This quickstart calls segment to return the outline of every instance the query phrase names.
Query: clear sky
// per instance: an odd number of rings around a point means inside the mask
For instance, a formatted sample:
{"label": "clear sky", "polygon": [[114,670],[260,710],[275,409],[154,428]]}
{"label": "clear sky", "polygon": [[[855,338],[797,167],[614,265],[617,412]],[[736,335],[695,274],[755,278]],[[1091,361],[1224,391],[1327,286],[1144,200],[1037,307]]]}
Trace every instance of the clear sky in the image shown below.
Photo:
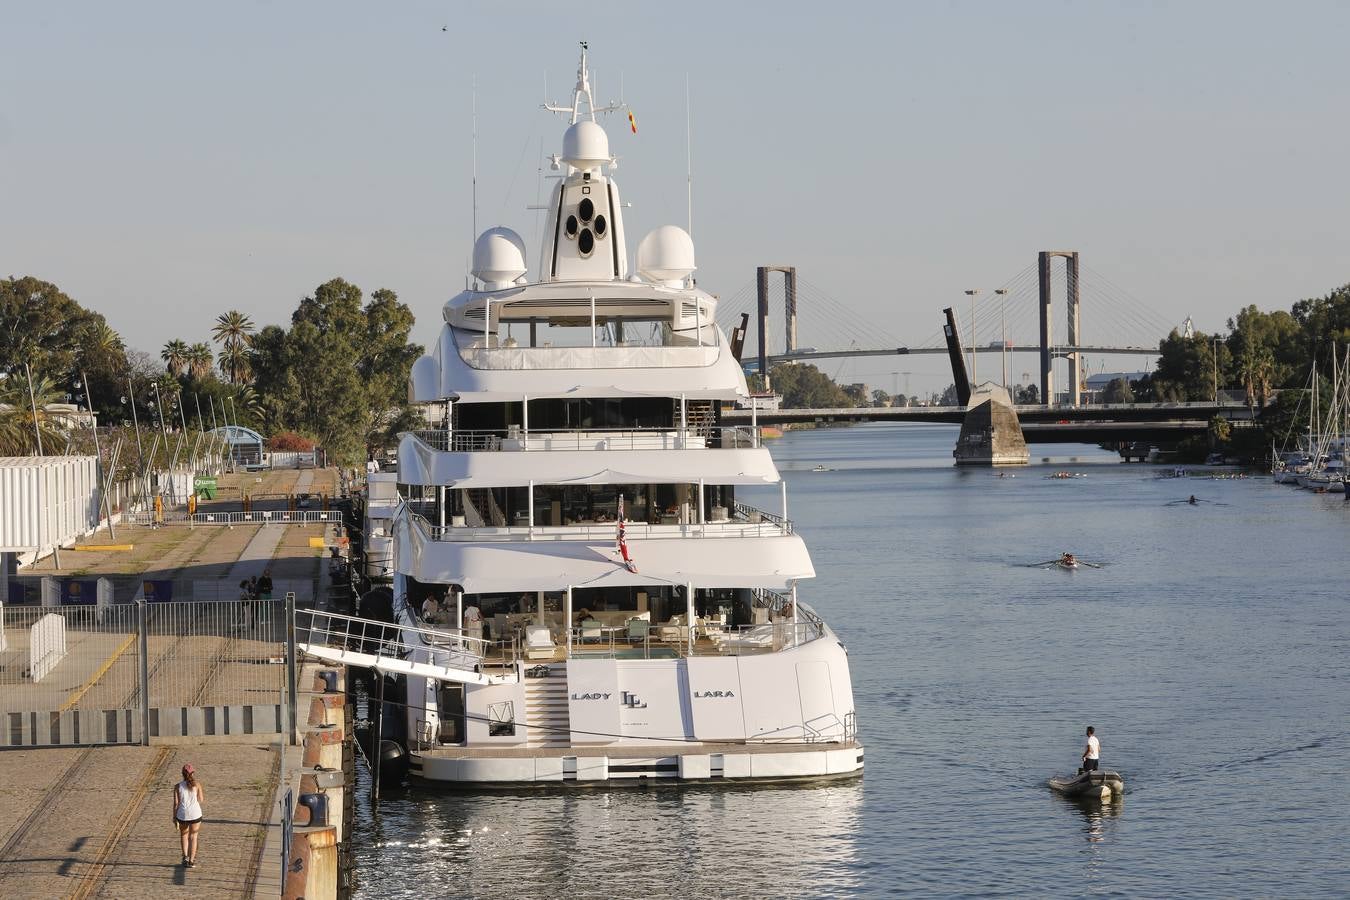
{"label": "clear sky", "polygon": [[[36,274],[106,316],[132,347],[156,352],[167,339],[205,340],[216,314],[237,307],[261,323],[284,323],[300,298],[330,276],[397,291],[419,317],[415,338],[427,344],[439,327],[439,305],[463,285],[471,234],[471,83],[478,81],[479,228],[507,223],[525,236],[534,265],[540,156],[560,149],[562,124],[538,108],[545,91],[565,101],[573,84],[578,40],[589,40],[600,101],[622,92],[639,120],[637,137],[616,117],[606,121],[628,210],[629,246],[658,223],[685,224],[685,76],[693,107],[694,231],[701,287],[728,297],[746,289],[760,263],[794,264],[816,292],[905,343],[922,344],[940,325],[940,308],[1009,282],[1045,248],[1079,249],[1087,267],[1167,320],[1214,331],[1243,304],[1279,309],[1350,281],[1350,89],[1343,65],[1350,3],[1209,3],[668,3],[25,3],[9,0],[0,9],[0,275]],[[940,360],[825,364],[830,373],[890,389],[898,369],[915,370],[913,393],[950,382]],[[1120,321],[1084,306],[1085,340],[1096,323]]]}

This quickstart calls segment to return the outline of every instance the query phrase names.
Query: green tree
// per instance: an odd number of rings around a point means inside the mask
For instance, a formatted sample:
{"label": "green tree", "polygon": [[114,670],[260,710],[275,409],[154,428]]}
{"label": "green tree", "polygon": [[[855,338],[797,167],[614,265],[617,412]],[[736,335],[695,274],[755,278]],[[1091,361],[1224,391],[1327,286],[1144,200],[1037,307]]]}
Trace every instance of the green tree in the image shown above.
{"label": "green tree", "polygon": [[[25,374],[0,379],[0,456],[26,456],[36,454],[38,447],[37,432],[41,433],[42,448],[45,455],[56,455],[63,451],[66,440],[65,431],[48,415],[47,406],[65,402],[64,391],[57,382],[44,376],[33,376],[33,394],[29,394],[29,383]],[[32,403],[36,399],[36,418]]]}
{"label": "green tree", "polygon": [[783,396],[783,408],[841,408],[853,405],[841,387],[813,365],[794,363],[781,363],[770,370],[770,382],[776,392]]}
{"label": "green tree", "polygon": [[264,413],[269,430],[290,430],[314,439],[335,458],[347,464],[364,459],[373,448],[387,444],[395,432],[412,426],[413,416],[407,400],[407,384],[412,364],[423,349],[407,340],[414,321],[411,311],[391,290],[375,290],[366,306],[360,288],[339,278],[321,285],[298,305],[288,330],[266,327],[254,339],[250,357],[260,398],[259,411]]}
{"label": "green tree", "polygon": [[161,359],[165,362],[167,371],[176,378],[185,371],[189,349],[189,345],[181,339],[175,339],[166,343],[161,351]]}
{"label": "green tree", "polygon": [[1102,402],[1109,404],[1128,404],[1136,401],[1128,379],[1121,376],[1110,381],[1102,392]]}
{"label": "green tree", "polygon": [[246,378],[247,349],[251,341],[254,324],[248,316],[236,310],[231,310],[218,316],[212,330],[213,340],[222,345],[220,356],[220,367],[223,374],[228,374],[231,384],[238,384],[241,378]]}
{"label": "green tree", "polygon": [[187,371],[194,379],[204,380],[211,374],[214,361],[214,353],[206,342],[198,342],[188,346],[185,358]]}
{"label": "green tree", "polygon": [[35,374],[49,378],[56,384],[69,383],[78,372],[78,361],[83,348],[106,343],[104,329],[108,326],[103,316],[85,309],[54,285],[30,276],[0,280],[0,374],[22,375],[26,362]]}
{"label": "green tree", "polygon": [[1216,384],[1221,391],[1227,383],[1226,373],[1231,363],[1231,356],[1226,345],[1212,336],[1197,332],[1193,337],[1185,337],[1175,329],[1160,343],[1158,360],[1152,382],[1156,398],[1163,402],[1196,402],[1214,399]]}

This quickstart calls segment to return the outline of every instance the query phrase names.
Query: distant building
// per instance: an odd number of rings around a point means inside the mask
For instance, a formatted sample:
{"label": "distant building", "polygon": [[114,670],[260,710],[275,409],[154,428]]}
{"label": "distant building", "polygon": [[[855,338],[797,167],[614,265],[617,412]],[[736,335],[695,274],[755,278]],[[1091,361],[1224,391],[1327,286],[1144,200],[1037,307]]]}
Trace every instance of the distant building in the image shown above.
{"label": "distant building", "polygon": [[1117,373],[1104,373],[1090,376],[1086,379],[1084,389],[1082,393],[1082,402],[1091,404],[1101,402],[1101,395],[1112,381],[1124,378],[1131,386],[1151,374],[1147,372],[1119,372]]}

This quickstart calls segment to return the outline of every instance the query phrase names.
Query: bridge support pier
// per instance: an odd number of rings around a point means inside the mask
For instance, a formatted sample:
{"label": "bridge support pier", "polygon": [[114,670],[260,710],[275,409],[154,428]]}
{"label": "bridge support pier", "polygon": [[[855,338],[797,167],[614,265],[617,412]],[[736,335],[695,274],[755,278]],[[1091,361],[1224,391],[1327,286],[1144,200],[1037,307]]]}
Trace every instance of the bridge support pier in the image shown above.
{"label": "bridge support pier", "polygon": [[996,466],[1025,465],[1029,463],[1029,451],[1016,412],[1011,403],[1005,388],[986,381],[973,390],[953,455],[957,466]]}

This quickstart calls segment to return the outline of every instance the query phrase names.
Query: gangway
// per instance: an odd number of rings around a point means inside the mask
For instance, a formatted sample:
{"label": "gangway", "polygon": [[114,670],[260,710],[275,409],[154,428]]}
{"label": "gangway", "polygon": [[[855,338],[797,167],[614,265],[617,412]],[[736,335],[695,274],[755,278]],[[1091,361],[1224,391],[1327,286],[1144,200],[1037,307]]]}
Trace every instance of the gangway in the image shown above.
{"label": "gangway", "polygon": [[[486,685],[517,682],[519,678],[509,646],[442,630],[403,625],[318,610],[296,609],[297,650],[331,663],[369,668],[384,672],[424,677],[440,681]],[[493,664],[511,667],[499,673],[484,673],[483,666]]]}

